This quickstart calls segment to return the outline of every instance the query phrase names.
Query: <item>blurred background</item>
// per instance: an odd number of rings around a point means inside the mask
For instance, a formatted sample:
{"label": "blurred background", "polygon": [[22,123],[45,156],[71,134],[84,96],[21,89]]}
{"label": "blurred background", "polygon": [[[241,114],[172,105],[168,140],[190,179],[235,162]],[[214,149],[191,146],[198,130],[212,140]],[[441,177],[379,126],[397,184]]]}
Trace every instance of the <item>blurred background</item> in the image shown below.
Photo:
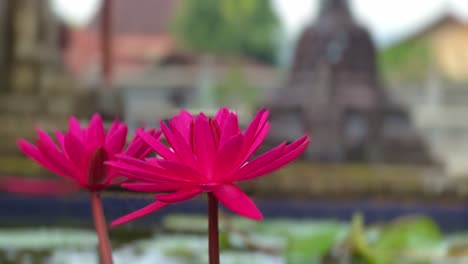
{"label": "blurred background", "polygon": [[[55,177],[22,155],[16,146],[16,138],[23,137],[33,141],[37,125],[49,131],[66,129],[69,116],[75,114],[84,124],[95,111],[101,113],[109,124],[116,116],[128,123],[130,130],[143,126],[153,126],[183,109],[213,113],[221,106],[227,106],[239,112],[241,124],[247,124],[258,109],[265,107],[270,110],[271,130],[262,152],[284,141],[291,141],[308,132],[313,140],[302,159],[274,174],[242,186],[257,202],[267,219],[260,224],[222,214],[222,263],[468,263],[468,207],[464,202],[468,194],[468,124],[465,120],[468,112],[468,2],[463,0],[222,0],[183,1],[179,0],[48,0],[0,0],[0,153],[0,202],[0,263],[97,263],[94,237],[86,193],[52,197],[39,191],[23,195],[8,193],[8,180],[15,176],[30,179]],[[203,235],[206,231],[204,200],[200,199],[163,210],[159,213],[111,231],[118,263],[206,263]],[[105,193],[105,210],[110,220],[148,204],[153,197],[127,193],[117,188]]]}

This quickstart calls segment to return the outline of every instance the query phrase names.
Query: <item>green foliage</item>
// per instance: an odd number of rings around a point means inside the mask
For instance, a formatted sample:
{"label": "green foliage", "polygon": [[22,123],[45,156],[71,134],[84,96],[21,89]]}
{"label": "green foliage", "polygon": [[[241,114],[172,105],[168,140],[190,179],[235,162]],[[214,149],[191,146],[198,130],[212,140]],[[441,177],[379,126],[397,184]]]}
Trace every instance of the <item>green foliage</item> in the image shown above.
{"label": "green foliage", "polygon": [[222,80],[215,86],[214,95],[217,104],[220,105],[247,106],[251,106],[257,104],[258,94],[258,89],[249,83],[243,73],[241,67],[237,64],[233,64],[228,71]]}
{"label": "green foliage", "polygon": [[[306,220],[278,219],[256,222],[244,218],[221,216],[220,221],[220,246],[222,250],[222,258],[227,263],[258,263],[249,261],[257,251],[240,243],[237,235],[242,234],[260,248],[279,249],[274,251],[283,255],[289,264],[335,264],[342,263],[365,264],[395,264],[465,263],[468,255],[468,233],[459,232],[443,238],[438,226],[429,218],[424,216],[408,216],[377,225],[365,225],[363,217],[357,213],[349,225],[335,220]],[[134,251],[138,255],[143,255],[156,250],[183,263],[207,263],[205,250],[199,250],[206,246],[206,215],[168,215],[163,222],[164,228],[168,233],[159,233],[155,236],[150,230],[142,229],[133,235],[134,230],[112,230],[110,234],[113,242],[117,242],[117,248],[125,248],[126,252]],[[77,252],[95,252],[96,238],[92,231],[67,229],[13,229],[6,227],[0,230],[0,263],[23,263],[25,258],[33,259],[33,263],[41,263],[56,250],[67,249]],[[186,228],[194,223],[198,228]]]}
{"label": "green foliage", "polygon": [[182,1],[174,22],[174,33],[185,47],[199,52],[208,53],[251,56],[264,61],[272,62],[274,58],[274,53],[276,48],[275,39],[276,31],[278,27],[278,20],[273,11],[269,0],[211,0],[193,1]]}
{"label": "green foliage", "polygon": [[226,250],[232,248],[231,242],[229,238],[229,233],[225,231],[221,230],[219,234],[219,247],[221,251]]}
{"label": "green foliage", "polygon": [[[299,264],[304,263],[304,264],[319,263],[320,257],[330,250],[333,245],[338,242],[347,229],[347,225],[340,222],[331,220],[327,221],[301,220],[279,219],[260,222],[255,222],[244,218],[236,217],[229,217],[229,221],[234,229],[227,228],[225,218],[220,218],[220,247],[224,250],[233,249],[232,242],[229,234],[234,234],[237,232],[241,232],[261,246],[269,245],[268,238],[275,238],[284,242],[283,251],[289,263]],[[164,218],[163,227],[171,232],[196,233],[205,233],[207,225],[206,216],[184,215],[171,215]]]}
{"label": "green foliage", "polygon": [[420,80],[426,76],[431,60],[431,52],[429,42],[424,39],[413,39],[388,48],[380,52],[378,56],[379,64],[380,69],[386,79],[397,80]]}
{"label": "green foliage", "polygon": [[347,229],[346,225],[340,222],[331,220],[327,221],[295,220],[296,221],[285,220],[271,220],[262,222],[260,225],[257,225],[251,230],[258,234],[282,237],[286,239],[287,246],[286,244],[285,252],[287,263],[302,264],[320,263],[320,258],[329,251],[332,246],[338,242]]}
{"label": "green foliage", "polygon": [[286,254],[286,256],[288,263],[306,264],[315,263],[319,263],[320,258],[336,243],[342,230],[340,224],[329,222],[331,223],[316,223],[312,226],[306,227],[299,225],[297,225],[304,229],[300,232],[291,232],[287,234],[288,240],[288,244]]}
{"label": "green foliage", "polygon": [[401,262],[399,263],[416,263],[421,260],[419,256],[425,255],[441,243],[442,235],[438,227],[430,218],[423,216],[404,217],[391,222],[387,225],[364,229],[363,220],[360,215],[355,215],[353,219],[349,233],[347,238],[344,242],[344,247],[351,251],[348,253],[353,257],[353,261],[357,263],[376,264],[392,264],[398,258]]}
{"label": "green foliage", "polygon": [[408,217],[399,219],[386,226],[381,229],[379,237],[375,244],[373,245],[376,250],[385,250],[400,251],[407,248],[418,249],[429,248],[437,244],[441,238],[441,233],[438,227],[430,218],[422,216],[415,217]]}
{"label": "green foliage", "polygon": [[353,255],[358,258],[362,258],[366,259],[370,262],[374,262],[374,258],[373,253],[369,247],[369,243],[368,243],[364,227],[364,220],[362,214],[354,214],[351,224],[351,227],[349,231],[348,239],[347,243],[351,244],[350,248],[354,251]]}

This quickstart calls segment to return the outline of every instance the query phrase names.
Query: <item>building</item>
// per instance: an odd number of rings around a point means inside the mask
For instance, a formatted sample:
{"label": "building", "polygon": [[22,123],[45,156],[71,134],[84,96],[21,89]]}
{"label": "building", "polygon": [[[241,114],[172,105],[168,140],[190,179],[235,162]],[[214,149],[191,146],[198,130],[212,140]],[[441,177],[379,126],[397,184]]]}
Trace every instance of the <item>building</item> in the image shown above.
{"label": "building", "polygon": [[[139,68],[150,63],[156,63],[169,57],[175,54],[177,50],[175,40],[169,31],[170,21],[175,12],[178,0],[140,0],[137,2],[122,0],[112,0],[112,19],[111,28],[113,33],[112,42],[112,53],[114,66],[116,75],[131,73]],[[86,27],[77,29],[71,28],[68,30],[65,51],[65,55],[66,63],[74,74],[80,78],[89,78],[99,72],[99,68],[101,55],[100,38],[100,15],[97,15]]]}
{"label": "building", "polygon": [[[193,108],[200,111],[200,107],[217,107],[221,105],[212,102],[216,87],[232,74],[233,66],[228,59],[220,57],[211,57],[210,68],[200,54],[189,52],[180,48],[170,30],[172,20],[176,12],[179,1],[167,0],[141,0],[137,2],[124,0],[110,0],[112,9],[112,44],[113,78],[112,82],[116,92],[103,91],[106,95],[101,98],[110,98],[116,95],[122,97],[116,100],[106,99],[103,103],[106,112],[120,112],[133,127],[143,123],[150,124],[159,118],[164,118],[170,115],[179,108]],[[96,16],[87,27],[80,29],[70,29],[67,38],[65,50],[66,63],[77,78],[92,84],[98,82],[100,75],[100,60],[101,56],[100,37],[100,17]],[[235,59],[241,76],[246,84],[258,89],[259,94],[269,87],[275,86],[280,76],[274,67],[244,57]],[[249,106],[234,101],[230,106],[243,112],[248,111]],[[214,86],[209,89],[203,89],[207,86]],[[118,101],[123,102],[119,107]],[[208,98],[203,101],[199,98]]]}
{"label": "building", "polygon": [[306,28],[299,39],[296,49],[292,68],[286,85],[277,90],[269,103],[269,108],[272,108],[270,142],[278,143],[285,139],[291,140],[309,132],[314,141],[309,147],[307,154],[308,159],[317,161],[344,162],[425,163],[431,163],[432,159],[423,141],[412,125],[411,119],[404,108],[388,95],[379,79],[376,62],[376,50],[367,30],[354,22],[346,0],[323,0],[320,14],[316,23]]}
{"label": "building", "polygon": [[394,79],[404,81],[411,81],[424,80],[435,73],[440,74],[441,78],[456,82],[468,82],[468,51],[465,46],[468,42],[468,23],[449,13],[445,13],[433,22],[419,29],[420,30],[397,42],[383,50],[380,55],[380,59],[384,70],[383,74],[389,74],[388,79]]}
{"label": "building", "polygon": [[418,129],[428,142],[433,153],[444,165],[449,175],[468,175],[468,167],[466,160],[468,153],[468,123],[463,121],[468,114],[468,50],[466,46],[468,42],[468,23],[449,13],[445,13],[434,21],[426,25],[407,37],[389,47],[381,52],[380,57],[384,75],[389,83],[392,94],[407,105]]}

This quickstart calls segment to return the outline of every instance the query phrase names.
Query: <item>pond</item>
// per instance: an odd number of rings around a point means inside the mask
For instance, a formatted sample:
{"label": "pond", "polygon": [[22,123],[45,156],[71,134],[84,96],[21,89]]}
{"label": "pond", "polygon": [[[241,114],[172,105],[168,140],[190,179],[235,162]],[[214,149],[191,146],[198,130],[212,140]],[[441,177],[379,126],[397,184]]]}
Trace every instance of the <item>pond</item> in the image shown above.
{"label": "pond", "polygon": [[[222,251],[221,260],[222,264],[239,263],[279,264],[288,263],[298,264],[321,263],[327,264],[338,263],[454,263],[468,263],[468,232],[458,232],[454,234],[444,234],[430,218],[423,216],[413,216],[403,217],[381,224],[365,225],[362,216],[356,214],[350,223],[335,220],[289,219],[275,219],[258,222],[222,215],[220,223],[221,232],[220,243]],[[166,216],[158,223],[160,227],[147,230],[130,225],[112,229],[110,235],[114,250],[115,263],[137,263],[198,264],[207,263],[206,218],[202,215],[184,215],[172,214]],[[52,264],[98,263],[97,241],[92,228],[50,227],[17,227],[5,226],[0,229],[0,263],[13,264],[43,263]]]}
{"label": "pond", "polygon": [[[98,263],[97,246],[97,240],[92,230],[81,229],[54,229],[46,228],[37,230],[24,228],[15,230],[0,230],[0,245],[2,249],[0,255],[0,263],[12,264],[35,263],[66,264]],[[189,263],[208,263],[207,256],[200,252],[206,252],[207,239],[200,235],[173,235],[158,234],[150,238],[134,240],[120,245],[113,252],[116,264],[121,263],[166,263],[170,264]],[[247,252],[225,251],[222,256],[223,263],[248,263],[252,261],[256,263],[284,263],[282,257],[253,252]]]}

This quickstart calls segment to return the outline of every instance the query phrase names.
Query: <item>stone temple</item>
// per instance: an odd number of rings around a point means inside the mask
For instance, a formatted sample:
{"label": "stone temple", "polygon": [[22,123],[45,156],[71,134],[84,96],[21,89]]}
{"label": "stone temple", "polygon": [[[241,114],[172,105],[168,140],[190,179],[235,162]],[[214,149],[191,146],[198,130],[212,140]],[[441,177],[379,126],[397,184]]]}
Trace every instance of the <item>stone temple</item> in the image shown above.
{"label": "stone temple", "polygon": [[412,126],[408,113],[388,96],[379,80],[376,63],[376,50],[367,30],[355,23],[346,0],[323,0],[320,13],[315,24],[307,27],[298,40],[289,77],[285,86],[276,90],[266,104],[271,110],[271,130],[268,142],[275,144],[285,139],[292,140],[308,132],[311,136],[313,141],[304,157],[310,160],[336,162],[354,161],[396,163],[428,163],[432,161],[424,143]]}

